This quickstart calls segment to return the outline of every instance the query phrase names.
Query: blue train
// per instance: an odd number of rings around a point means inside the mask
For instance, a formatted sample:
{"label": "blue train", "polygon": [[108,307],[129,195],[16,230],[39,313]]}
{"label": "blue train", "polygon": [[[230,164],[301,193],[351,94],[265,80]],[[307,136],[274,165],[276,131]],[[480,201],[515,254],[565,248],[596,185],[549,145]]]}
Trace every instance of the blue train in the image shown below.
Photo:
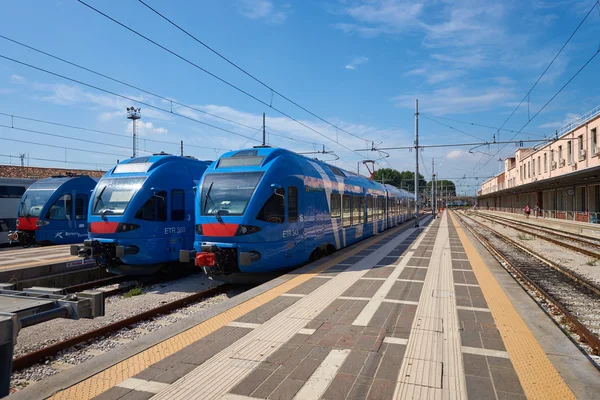
{"label": "blue train", "polygon": [[90,194],[98,181],[86,175],[68,175],[66,176],[56,176],[40,180],[32,184],[28,188],[23,195],[18,207],[17,230],[9,232],[8,236],[10,241],[19,241],[25,248],[35,244],[42,245],[68,244],[81,242],[87,235],[86,227],[88,206]]}
{"label": "blue train", "polygon": [[284,149],[263,147],[226,153],[208,168],[196,196],[194,250],[181,250],[180,262],[194,262],[213,279],[231,282],[261,281],[271,276],[274,271],[287,270],[311,260],[317,259],[412,218],[413,195],[406,191],[382,184],[317,160],[313,160]]}
{"label": "blue train", "polygon": [[161,153],[145,157],[140,157],[124,160],[106,173],[95,188],[89,207],[88,225],[89,237],[81,246],[75,245],[71,247],[71,254],[96,260],[97,265],[113,273],[137,275],[147,275],[155,273],[167,264],[178,261],[179,250],[192,247],[194,239],[194,189],[210,162]]}

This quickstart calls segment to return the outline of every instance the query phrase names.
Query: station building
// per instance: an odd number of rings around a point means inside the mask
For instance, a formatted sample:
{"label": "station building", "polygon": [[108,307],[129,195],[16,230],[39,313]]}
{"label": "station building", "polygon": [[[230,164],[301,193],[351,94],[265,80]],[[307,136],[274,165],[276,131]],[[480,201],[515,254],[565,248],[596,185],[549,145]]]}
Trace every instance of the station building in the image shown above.
{"label": "station building", "polygon": [[478,192],[478,208],[515,213],[521,213],[528,203],[533,212],[536,205],[540,208],[539,217],[563,219],[583,222],[600,223],[600,150],[598,140],[600,129],[600,105],[580,117],[575,119],[558,130],[553,141],[540,144],[530,148],[519,148],[513,157],[505,159],[503,172],[484,182]]}

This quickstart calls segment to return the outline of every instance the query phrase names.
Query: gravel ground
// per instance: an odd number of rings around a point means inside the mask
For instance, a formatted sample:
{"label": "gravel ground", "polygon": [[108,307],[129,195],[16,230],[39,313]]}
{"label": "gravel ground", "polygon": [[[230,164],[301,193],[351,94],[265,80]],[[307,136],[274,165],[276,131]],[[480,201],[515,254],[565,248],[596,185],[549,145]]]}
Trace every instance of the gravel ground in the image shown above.
{"label": "gravel ground", "polygon": [[528,234],[524,234],[515,230],[472,214],[467,214],[471,217],[482,223],[486,226],[510,238],[534,252],[542,255],[549,260],[577,273],[600,286],[600,260],[596,260],[584,255],[533,236]]}
{"label": "gravel ground", "polygon": [[[59,319],[24,329],[20,332],[15,350],[15,357],[108,324],[189,295],[219,285],[202,275],[196,275],[169,282],[143,288],[143,294],[135,297],[114,296],[106,299],[106,316],[92,320],[82,320],[76,321]],[[65,350],[52,359],[24,370],[12,374],[11,391],[17,391],[32,383],[37,382],[87,361],[95,356],[131,342],[148,333],[153,332],[212,306],[238,294],[246,289],[236,289],[191,304],[167,314],[163,314],[86,343],[82,343]]]}

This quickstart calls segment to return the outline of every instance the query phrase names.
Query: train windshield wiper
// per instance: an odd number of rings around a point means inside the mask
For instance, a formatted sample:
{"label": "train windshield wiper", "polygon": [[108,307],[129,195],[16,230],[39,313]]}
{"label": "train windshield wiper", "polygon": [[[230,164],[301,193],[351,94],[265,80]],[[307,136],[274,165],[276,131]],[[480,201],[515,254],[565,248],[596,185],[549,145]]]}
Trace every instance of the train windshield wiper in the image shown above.
{"label": "train windshield wiper", "polygon": [[[28,195],[26,194],[21,201],[19,212],[19,216],[21,216],[23,214],[23,210],[25,206],[25,200],[27,199]],[[28,217],[29,217],[29,212],[28,212],[23,216]]]}
{"label": "train windshield wiper", "polygon": [[[212,213],[219,222],[222,222],[222,219],[217,209],[216,205],[210,196],[210,191],[211,191],[214,184],[214,180],[210,185],[205,196],[205,201],[206,200],[210,200],[211,203]],[[206,208],[208,204],[206,201],[205,202],[204,208],[203,210],[203,214],[206,213]]]}

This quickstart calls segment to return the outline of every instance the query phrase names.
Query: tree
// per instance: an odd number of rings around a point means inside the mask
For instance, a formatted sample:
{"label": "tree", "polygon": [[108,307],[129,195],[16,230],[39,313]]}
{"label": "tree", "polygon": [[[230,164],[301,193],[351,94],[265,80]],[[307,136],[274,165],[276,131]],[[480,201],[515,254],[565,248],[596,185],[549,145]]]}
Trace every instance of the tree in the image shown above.
{"label": "tree", "polygon": [[[447,180],[438,180],[440,181],[436,181],[436,185],[437,189],[438,190],[440,195],[445,195],[452,196],[456,196],[456,188],[455,184],[451,181]],[[432,182],[431,181],[427,183],[427,193],[431,193]],[[442,189],[443,187],[443,192],[441,191]]]}
{"label": "tree", "polygon": [[[382,168],[375,171],[373,179],[378,182],[383,182],[409,191],[414,193],[414,172],[410,171],[404,171],[400,172],[396,170],[389,168]],[[419,174],[419,182],[420,192],[422,192],[424,187],[427,183],[423,176],[424,175]]]}

